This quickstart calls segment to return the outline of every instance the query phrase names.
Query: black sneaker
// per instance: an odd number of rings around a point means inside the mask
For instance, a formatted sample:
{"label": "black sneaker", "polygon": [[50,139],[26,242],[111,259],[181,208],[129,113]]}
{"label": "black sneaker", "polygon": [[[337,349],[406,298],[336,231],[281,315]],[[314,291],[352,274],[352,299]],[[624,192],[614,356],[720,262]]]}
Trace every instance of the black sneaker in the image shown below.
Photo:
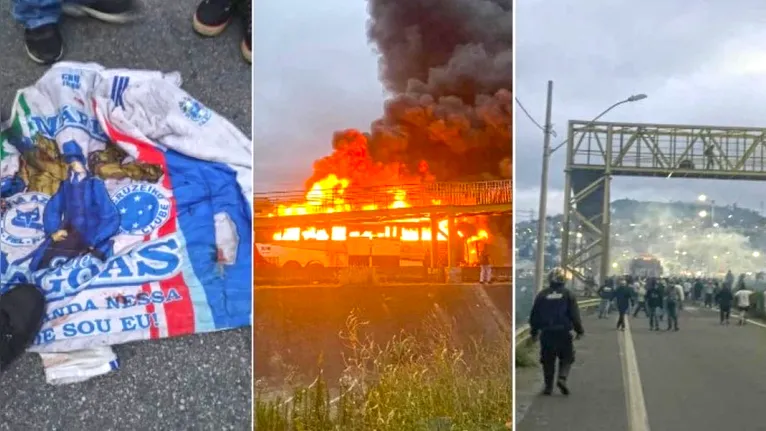
{"label": "black sneaker", "polygon": [[17,286],[0,296],[0,372],[5,371],[10,364],[25,352],[26,348],[33,342],[42,324],[45,308],[45,298],[35,285],[22,284]]}
{"label": "black sneaker", "polygon": [[25,29],[24,36],[25,47],[28,55],[35,63],[47,65],[54,63],[60,59],[63,55],[63,39],[57,22],[32,29]]}
{"label": "black sneaker", "polygon": [[570,393],[569,389],[566,383],[566,380],[564,379],[559,378],[557,381],[557,386],[563,395],[567,395],[567,397]]}
{"label": "black sneaker", "polygon": [[242,12],[244,16],[244,21],[245,29],[242,41],[240,45],[241,51],[244,58],[248,63],[252,64],[252,1],[248,0],[245,5]]}
{"label": "black sneaker", "polygon": [[80,17],[91,17],[108,23],[121,24],[134,20],[138,15],[138,8],[134,0],[98,0],[87,4],[81,4],[66,2],[62,3],[62,11],[69,16]]}
{"label": "black sneaker", "polygon": [[204,36],[212,37],[220,35],[230,23],[235,11],[235,0],[203,0],[198,6],[193,18],[193,27],[196,32]]}

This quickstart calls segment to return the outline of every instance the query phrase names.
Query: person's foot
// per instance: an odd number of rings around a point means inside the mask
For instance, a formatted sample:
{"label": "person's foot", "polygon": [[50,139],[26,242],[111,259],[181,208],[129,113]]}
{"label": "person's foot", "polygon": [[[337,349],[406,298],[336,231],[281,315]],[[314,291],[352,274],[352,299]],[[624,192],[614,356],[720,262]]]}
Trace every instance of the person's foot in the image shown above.
{"label": "person's foot", "polygon": [[76,17],[91,17],[108,23],[121,24],[134,20],[138,15],[138,8],[134,0],[97,0],[92,3],[85,4],[81,4],[65,2],[62,6],[62,10],[65,14]]}
{"label": "person's foot", "polygon": [[567,395],[567,397],[570,393],[569,389],[566,383],[566,379],[562,379],[560,377],[557,381],[557,386],[563,395]]}
{"label": "person's foot", "polygon": [[24,41],[26,50],[29,57],[36,63],[46,65],[54,63],[60,59],[63,55],[63,39],[59,27],[57,23],[43,25],[43,26],[31,29],[25,29],[24,36]]}
{"label": "person's foot", "polygon": [[248,63],[252,63],[252,1],[248,0],[245,4],[244,10],[242,12],[244,15],[244,23],[245,29],[242,41],[240,47],[243,57]]}
{"label": "person's foot", "polygon": [[42,324],[45,307],[45,300],[43,294],[33,285],[23,284],[14,287],[0,296],[0,372],[5,371],[11,363],[24,353],[26,349],[34,340]]}
{"label": "person's foot", "polygon": [[193,19],[193,27],[196,32],[204,36],[211,37],[220,35],[226,28],[231,21],[235,11],[235,2],[232,0],[204,0],[198,4]]}
{"label": "person's foot", "polygon": [[545,387],[541,393],[541,394],[545,396],[549,396],[552,395],[552,388],[551,388]]}

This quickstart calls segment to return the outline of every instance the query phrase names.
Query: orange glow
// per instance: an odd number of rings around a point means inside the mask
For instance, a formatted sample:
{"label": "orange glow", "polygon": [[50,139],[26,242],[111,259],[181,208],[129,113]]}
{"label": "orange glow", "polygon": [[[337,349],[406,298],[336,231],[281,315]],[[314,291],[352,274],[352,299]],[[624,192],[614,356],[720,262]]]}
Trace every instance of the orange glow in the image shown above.
{"label": "orange glow", "polygon": [[[347,201],[347,191],[352,182],[346,178],[341,178],[334,174],[330,174],[313,183],[306,193],[304,202],[287,205],[279,205],[270,217],[342,212],[355,210],[370,211],[378,210],[382,208],[395,209],[408,208],[412,206],[404,189],[393,186],[386,192],[391,196],[386,207],[375,204],[361,204],[357,202],[353,205]],[[287,228],[273,235],[274,241],[298,241],[302,240],[333,241],[344,241],[348,238],[393,238],[408,242],[431,241],[433,233],[430,228],[422,225],[428,219],[407,219],[391,222],[385,226],[363,231],[350,230],[345,226],[318,227],[312,226],[301,228],[297,227]],[[446,241],[448,228],[446,219],[438,223],[437,241]],[[463,233],[458,231],[457,236],[469,243],[489,238],[485,230],[467,239]],[[431,199],[431,205],[440,205],[442,201]]]}

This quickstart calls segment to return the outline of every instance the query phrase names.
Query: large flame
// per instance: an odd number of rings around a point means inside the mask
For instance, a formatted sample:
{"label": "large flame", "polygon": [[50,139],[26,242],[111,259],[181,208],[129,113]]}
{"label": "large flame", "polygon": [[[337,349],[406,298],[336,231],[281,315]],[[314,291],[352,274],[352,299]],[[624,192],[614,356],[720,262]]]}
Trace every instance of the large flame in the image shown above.
{"label": "large flame", "polygon": [[[313,183],[306,193],[304,202],[287,205],[279,205],[274,212],[270,213],[270,217],[342,212],[354,210],[371,211],[382,209],[396,209],[413,207],[407,200],[407,190],[393,185],[385,192],[391,195],[390,203],[384,208],[374,203],[356,205],[355,209],[346,199],[346,192],[352,182],[348,179],[338,177],[333,173]],[[415,218],[399,220],[367,230],[352,230],[343,225],[319,228],[315,226],[286,228],[272,236],[274,241],[296,241],[307,240],[330,241],[344,241],[350,238],[393,238],[408,242],[431,241],[433,236],[428,219]],[[488,239],[488,234],[484,229],[467,238],[458,230],[457,235],[468,243]],[[437,241],[447,241],[448,221],[443,220],[438,223]],[[430,201],[434,205],[440,205],[439,201],[434,199]]]}

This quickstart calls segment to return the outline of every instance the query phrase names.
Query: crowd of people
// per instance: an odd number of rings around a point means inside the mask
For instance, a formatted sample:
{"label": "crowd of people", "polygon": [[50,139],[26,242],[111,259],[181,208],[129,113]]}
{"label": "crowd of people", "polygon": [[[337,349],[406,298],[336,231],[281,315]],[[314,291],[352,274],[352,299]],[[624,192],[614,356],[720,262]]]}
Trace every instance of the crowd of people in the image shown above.
{"label": "crowd of people", "polygon": [[720,325],[729,325],[731,313],[733,306],[739,314],[738,325],[746,325],[748,312],[752,306],[751,297],[754,292],[746,287],[744,274],[735,282],[733,274],[729,271],[723,280],[712,278],[667,277],[646,277],[636,276],[610,277],[603,286],[598,289],[597,294],[600,299],[598,318],[607,318],[613,308],[618,312],[617,330],[625,330],[625,315],[632,311],[633,317],[638,317],[641,312],[649,319],[650,330],[659,331],[661,321],[667,321],[667,330],[679,331],[678,313],[686,305],[692,304],[708,308],[719,308]]}
{"label": "crowd of people", "polygon": [[[650,277],[632,276],[610,277],[597,292],[601,299],[598,315],[600,319],[607,318],[614,305],[618,313],[617,329],[625,330],[625,317],[630,311],[635,318],[642,312],[648,317],[651,330],[658,331],[661,321],[667,320],[667,331],[679,331],[678,312],[688,305],[693,304],[709,308],[718,307],[720,311],[720,325],[728,325],[733,305],[739,313],[738,325],[745,325],[752,302],[753,291],[747,288],[743,274],[735,284],[734,275],[729,271],[724,279],[676,277]],[[585,334],[575,294],[565,287],[567,279],[565,270],[555,267],[548,275],[548,287],[539,292],[535,298],[529,320],[531,340],[540,340],[540,360],[543,370],[544,384],[543,395],[551,395],[555,383],[564,396],[570,393],[567,381],[575,355],[572,332],[579,338]],[[558,378],[555,372],[558,364]]]}

